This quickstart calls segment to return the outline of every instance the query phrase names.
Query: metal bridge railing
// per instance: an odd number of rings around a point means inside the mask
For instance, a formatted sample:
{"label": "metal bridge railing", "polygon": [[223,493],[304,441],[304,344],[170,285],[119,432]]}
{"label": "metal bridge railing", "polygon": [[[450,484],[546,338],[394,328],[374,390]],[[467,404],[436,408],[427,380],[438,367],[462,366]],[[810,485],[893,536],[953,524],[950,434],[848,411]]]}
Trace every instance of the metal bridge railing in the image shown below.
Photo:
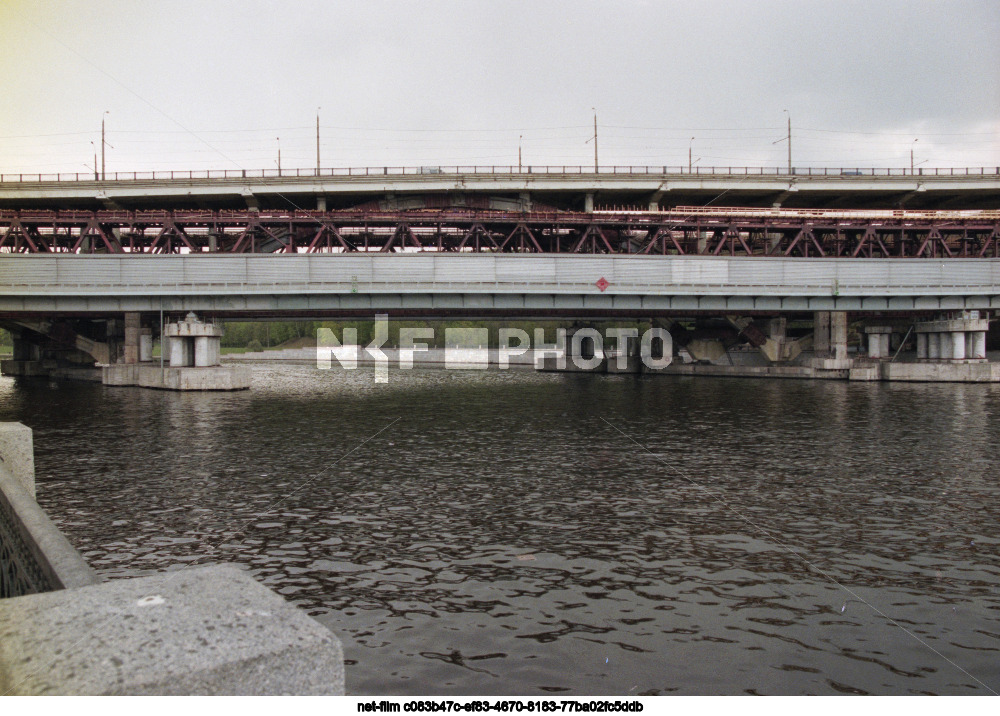
{"label": "metal bridge railing", "polygon": [[560,165],[526,166],[485,165],[447,166],[389,167],[361,167],[278,169],[163,170],[106,173],[101,175],[92,172],[56,173],[0,173],[0,183],[97,182],[176,181],[248,179],[350,177],[420,177],[431,178],[442,175],[483,175],[510,176],[533,175],[560,176],[616,176],[749,176],[821,176],[851,179],[861,177],[887,177],[1000,176],[1000,166],[911,168],[899,167],[796,167],[789,172],[787,168],[757,166],[672,166],[612,165],[599,167]]}

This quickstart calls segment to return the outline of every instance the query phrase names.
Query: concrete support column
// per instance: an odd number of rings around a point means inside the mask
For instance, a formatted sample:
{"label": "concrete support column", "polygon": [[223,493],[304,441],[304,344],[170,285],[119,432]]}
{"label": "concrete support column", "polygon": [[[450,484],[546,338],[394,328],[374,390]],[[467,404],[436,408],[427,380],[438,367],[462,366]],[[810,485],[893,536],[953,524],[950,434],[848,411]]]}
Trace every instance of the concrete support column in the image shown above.
{"label": "concrete support column", "polygon": [[605,365],[605,358],[603,342],[603,336],[596,329],[589,327],[578,327],[567,330],[566,341],[566,370],[571,372],[575,371],[590,372],[603,372]]}
{"label": "concrete support column", "polygon": [[848,356],[847,353],[847,331],[848,325],[846,312],[840,311],[830,313],[830,341],[834,359],[839,360],[846,360]]}
{"label": "concrete support column", "polygon": [[324,195],[317,195],[317,211],[326,211],[327,207],[326,196]]}
{"label": "concrete support column", "polygon": [[594,193],[586,193],[584,199],[584,212],[589,213],[594,212]]}
{"label": "concrete support column", "polygon": [[869,358],[876,359],[880,359],[885,357],[885,353],[882,349],[882,342],[881,340],[882,334],[876,333],[868,333],[868,352]]}
{"label": "concrete support column", "polygon": [[916,343],[917,347],[917,360],[927,360],[928,356],[928,334],[924,333],[917,333]]}
{"label": "concrete support column", "polygon": [[153,358],[153,346],[152,329],[147,327],[140,330],[139,341],[139,362],[151,362]]}
{"label": "concrete support column", "polygon": [[818,356],[825,356],[829,353],[831,348],[830,339],[830,312],[814,312],[814,334],[813,345],[814,353]]}
{"label": "concrete support column", "polygon": [[956,332],[951,334],[952,359],[958,361],[966,359],[966,334],[962,332]]}
{"label": "concrete support column", "polygon": [[16,361],[38,361],[41,357],[41,352],[39,346],[15,335],[13,341],[12,359]]}
{"label": "concrete support column", "polygon": [[[106,321],[106,342],[108,349],[108,363],[114,363],[125,362],[124,352],[125,338],[125,325],[123,321],[118,319],[110,319]],[[129,315],[139,315],[137,314],[126,314]]]}
{"label": "concrete support column", "polygon": [[169,340],[170,351],[169,362],[170,367],[181,367],[192,366],[194,363],[194,347],[193,342],[190,338],[173,336]]}
{"label": "concrete support column", "polygon": [[941,348],[940,333],[932,332],[927,334],[927,359],[933,361],[941,360]]}
{"label": "concrete support column", "polygon": [[787,319],[783,317],[769,319],[768,326],[769,337],[776,341],[782,342],[786,339],[787,323]]}
{"label": "concrete support column", "polygon": [[941,360],[949,360],[952,356],[952,334],[949,332],[939,332],[939,339],[940,347],[938,359]]}
{"label": "concrete support column", "polygon": [[967,357],[976,360],[986,360],[986,331],[976,331],[968,334],[972,340],[972,346]]}
{"label": "concrete support column", "polygon": [[220,365],[220,349],[221,341],[219,337],[211,336],[198,336],[194,338],[194,365],[198,367],[204,367]]}
{"label": "concrete support column", "polygon": [[139,362],[140,358],[140,343],[141,321],[140,314],[136,312],[126,312],[124,319],[124,347],[123,354],[124,358],[123,362],[127,364],[134,364]]}

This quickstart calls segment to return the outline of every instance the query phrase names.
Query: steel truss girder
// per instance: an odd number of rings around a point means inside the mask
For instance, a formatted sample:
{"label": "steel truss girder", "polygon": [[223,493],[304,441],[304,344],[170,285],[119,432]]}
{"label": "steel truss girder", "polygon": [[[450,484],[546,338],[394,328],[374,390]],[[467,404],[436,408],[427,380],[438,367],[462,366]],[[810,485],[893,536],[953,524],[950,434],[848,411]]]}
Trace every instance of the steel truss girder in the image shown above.
{"label": "steel truss girder", "polygon": [[301,253],[373,251],[468,251],[502,253],[568,253],[747,256],[956,258],[960,257],[1000,258],[1000,212],[973,212],[973,217],[957,212],[893,212],[849,212],[744,210],[643,212],[515,212],[461,209],[384,211],[358,210],[327,211],[0,211],[0,253],[65,253],[180,253],[213,251],[224,253]]}

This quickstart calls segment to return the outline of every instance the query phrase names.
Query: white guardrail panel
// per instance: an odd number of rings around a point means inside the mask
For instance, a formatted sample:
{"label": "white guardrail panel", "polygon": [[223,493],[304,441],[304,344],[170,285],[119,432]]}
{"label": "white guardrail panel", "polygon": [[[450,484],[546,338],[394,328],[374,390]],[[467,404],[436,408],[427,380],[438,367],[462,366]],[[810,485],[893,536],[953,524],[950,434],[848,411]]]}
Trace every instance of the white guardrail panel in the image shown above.
{"label": "white guardrail panel", "polygon": [[725,295],[784,296],[1000,295],[1000,259],[842,259],[519,255],[414,253],[358,255],[183,255],[179,256],[117,255],[0,255],[0,295],[115,295],[365,293],[530,293],[599,294],[599,278],[609,281],[604,295]]}

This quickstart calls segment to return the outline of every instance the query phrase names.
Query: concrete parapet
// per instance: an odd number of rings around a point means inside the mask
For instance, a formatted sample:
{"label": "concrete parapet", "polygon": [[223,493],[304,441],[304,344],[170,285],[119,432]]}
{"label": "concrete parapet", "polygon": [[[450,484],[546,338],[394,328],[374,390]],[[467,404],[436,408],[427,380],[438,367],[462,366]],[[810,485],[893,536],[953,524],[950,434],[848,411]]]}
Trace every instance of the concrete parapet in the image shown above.
{"label": "concrete parapet", "polygon": [[0,469],[5,468],[22,486],[31,497],[35,497],[35,476],[33,452],[33,434],[30,428],[18,422],[0,422]]}
{"label": "concrete parapet", "polygon": [[343,649],[335,634],[233,566],[221,565],[188,569],[136,579],[120,580],[80,588],[0,600],[0,692],[18,695],[280,695],[342,695],[344,691]]}
{"label": "concrete parapet", "polygon": [[[38,505],[34,498],[33,459],[30,429],[18,423],[3,423],[0,432],[0,562],[0,598],[72,587],[79,587],[97,583],[98,578]],[[0,629],[0,649],[5,640]],[[0,694],[5,691],[0,677]]]}

